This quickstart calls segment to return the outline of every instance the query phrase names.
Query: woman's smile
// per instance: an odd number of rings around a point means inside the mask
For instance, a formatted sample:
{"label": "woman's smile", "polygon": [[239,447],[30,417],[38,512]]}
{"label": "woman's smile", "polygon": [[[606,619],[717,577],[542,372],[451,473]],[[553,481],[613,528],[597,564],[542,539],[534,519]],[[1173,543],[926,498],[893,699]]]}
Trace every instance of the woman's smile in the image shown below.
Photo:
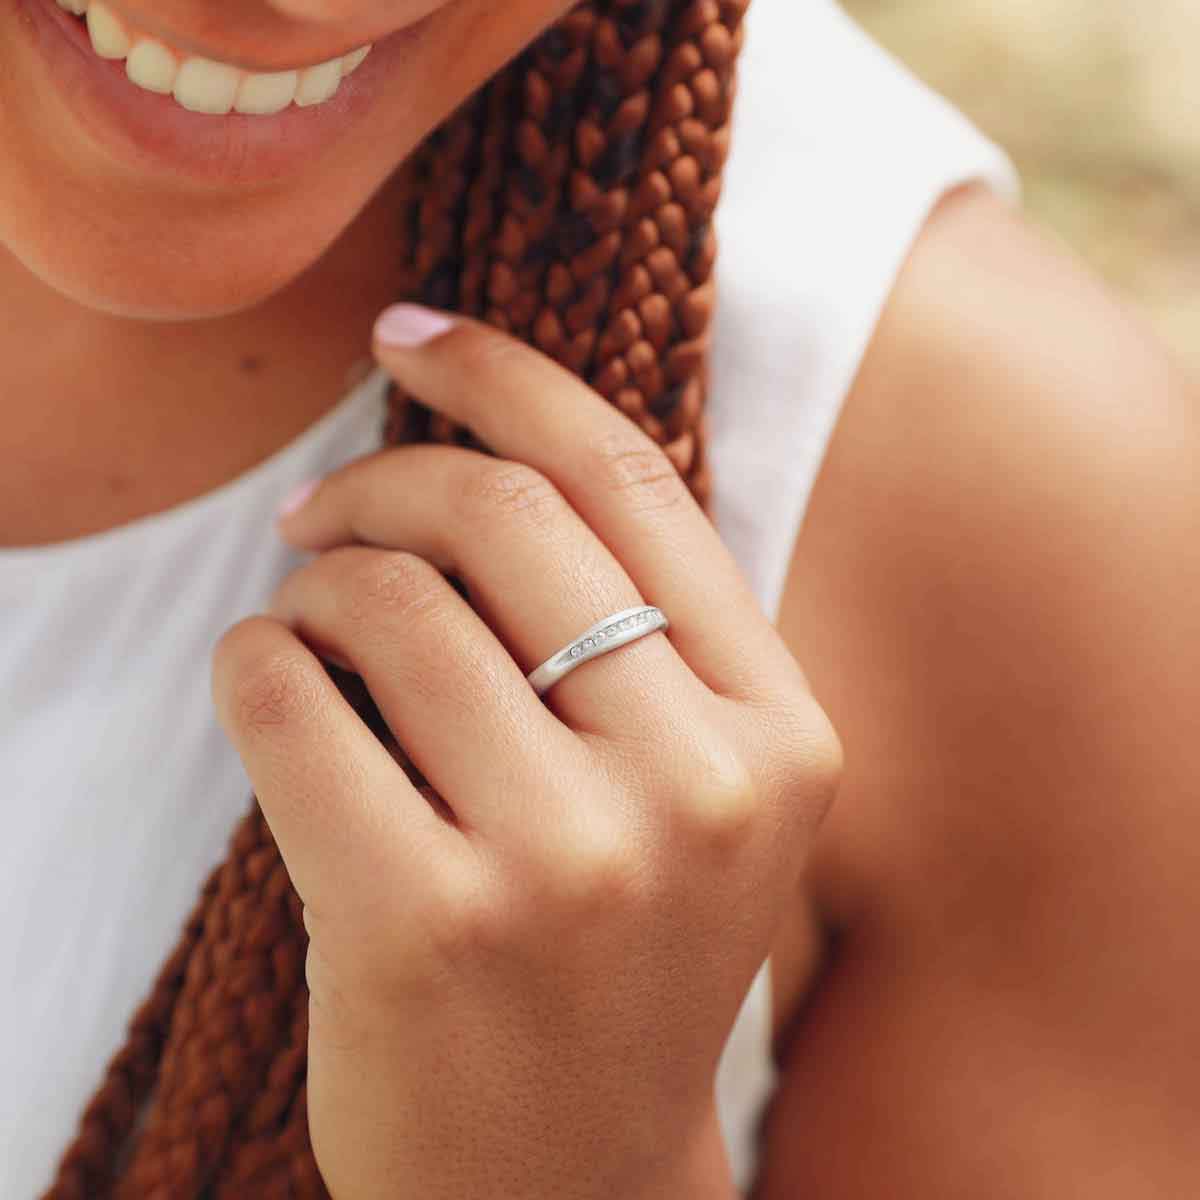
{"label": "woman's smile", "polygon": [[17,0],[31,18],[23,23],[45,63],[48,79],[92,141],[131,165],[157,167],[212,182],[271,180],[305,168],[319,151],[353,124],[366,118],[385,80],[420,39],[428,20],[421,20],[383,38],[376,46],[364,45],[319,62],[273,71],[254,71],[180,49],[167,38],[148,34],[122,18],[102,0]]}
{"label": "woman's smile", "polygon": [[[247,310],[299,278],[327,252],[389,180],[404,186],[399,168],[430,132],[569,7],[569,0],[237,0],[0,0],[0,244],[37,278],[94,311],[158,320],[209,317]],[[357,258],[355,287],[395,274],[386,250],[372,262]]]}
{"label": "woman's smile", "polygon": [[336,94],[343,80],[359,66],[371,48],[369,44],[306,68],[272,72],[248,72],[234,65],[185,52],[129,25],[102,0],[55,0],[60,8],[80,18],[86,25],[92,48],[100,58],[124,62],[129,82],[148,91],[172,96],[181,106],[195,112],[222,116],[232,111],[249,115],[272,115],[293,104],[303,107],[324,103]]}

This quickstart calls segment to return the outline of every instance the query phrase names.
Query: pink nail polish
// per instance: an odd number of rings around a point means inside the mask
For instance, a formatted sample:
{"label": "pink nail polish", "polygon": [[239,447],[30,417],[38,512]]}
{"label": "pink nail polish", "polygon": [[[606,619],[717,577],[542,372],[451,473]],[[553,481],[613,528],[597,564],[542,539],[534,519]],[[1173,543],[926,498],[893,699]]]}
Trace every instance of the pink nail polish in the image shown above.
{"label": "pink nail polish", "polygon": [[320,480],[316,478],[302,482],[286,495],[277,510],[277,519],[284,519],[299,510],[314,492]]}
{"label": "pink nail polish", "polygon": [[379,315],[374,325],[374,337],[381,345],[400,348],[416,348],[450,329],[455,323],[453,316],[416,304],[401,303],[390,306]]}

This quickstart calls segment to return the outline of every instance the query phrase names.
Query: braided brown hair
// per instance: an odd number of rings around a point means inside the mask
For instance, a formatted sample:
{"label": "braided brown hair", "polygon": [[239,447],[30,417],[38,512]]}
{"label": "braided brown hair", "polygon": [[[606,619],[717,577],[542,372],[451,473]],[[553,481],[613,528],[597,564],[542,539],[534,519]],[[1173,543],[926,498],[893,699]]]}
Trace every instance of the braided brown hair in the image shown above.
{"label": "braided brown hair", "polygon": [[[479,317],[539,348],[577,373],[659,442],[705,508],[709,497],[703,408],[716,246],[711,220],[720,194],[747,0],[588,0],[569,11],[431,133],[409,159],[400,234],[405,297]],[[80,1123],[45,1200],[224,1200],[327,1197],[309,1142],[305,1103],[307,1004],[304,969],[307,940],[299,902],[258,804],[253,800],[222,864],[214,871]],[[467,432],[392,388],[383,442],[432,441],[478,446]],[[358,676],[326,666],[343,694],[418,783],[425,783],[396,744]]]}

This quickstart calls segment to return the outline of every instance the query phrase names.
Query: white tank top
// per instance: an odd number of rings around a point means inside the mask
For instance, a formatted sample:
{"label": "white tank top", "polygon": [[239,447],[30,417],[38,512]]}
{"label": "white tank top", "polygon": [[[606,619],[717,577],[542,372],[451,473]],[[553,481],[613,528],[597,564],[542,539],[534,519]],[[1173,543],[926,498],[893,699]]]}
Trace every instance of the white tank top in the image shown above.
{"label": "white tank top", "polygon": [[[0,842],[0,1093],[0,1194],[7,1200],[32,1200],[44,1187],[112,1053],[247,803],[250,783],[211,710],[209,671],[213,644],[232,623],[263,608],[281,579],[308,558],[273,537],[273,509],[294,484],[377,448],[385,382],[375,373],[293,441],[239,477],[186,503],[97,534],[43,546],[0,549],[0,763],[4,774],[6,836]],[[936,199],[955,183],[981,178],[1012,199],[1018,183],[1007,157],[853,27],[829,0],[754,0],[750,9],[727,178],[716,220],[720,246],[709,409],[717,523],[773,620],[776,614],[793,542],[837,415],[899,267]],[[755,1130],[776,1078],[770,1054],[770,963],[762,964],[722,1055],[717,1082],[718,1110],[737,1184],[748,1190],[756,1164]]]}

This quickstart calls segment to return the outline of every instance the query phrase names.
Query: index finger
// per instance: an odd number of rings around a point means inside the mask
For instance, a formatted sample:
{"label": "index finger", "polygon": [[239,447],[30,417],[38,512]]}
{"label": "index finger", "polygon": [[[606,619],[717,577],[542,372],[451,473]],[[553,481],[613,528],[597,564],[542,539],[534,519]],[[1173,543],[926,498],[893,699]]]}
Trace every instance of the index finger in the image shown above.
{"label": "index finger", "polygon": [[766,676],[777,668],[782,644],[728,549],[662,448],[627,417],[571,371],[527,344],[477,320],[404,303],[385,310],[375,326],[375,352],[380,362],[408,393],[467,428],[499,455],[529,464],[548,477],[622,564],[647,603],[660,607],[671,622],[670,638],[694,672],[719,694],[748,699],[763,695]]}

